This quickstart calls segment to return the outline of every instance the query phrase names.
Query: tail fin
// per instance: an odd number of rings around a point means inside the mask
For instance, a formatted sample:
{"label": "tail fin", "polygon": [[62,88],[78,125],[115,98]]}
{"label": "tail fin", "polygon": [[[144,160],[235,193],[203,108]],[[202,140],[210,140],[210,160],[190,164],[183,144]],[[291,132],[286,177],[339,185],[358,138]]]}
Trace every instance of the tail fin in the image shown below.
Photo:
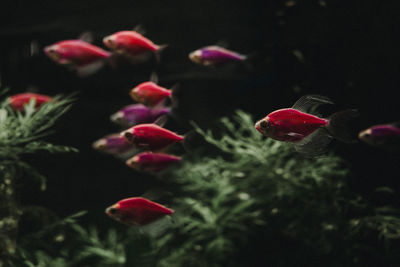
{"label": "tail fin", "polygon": [[352,143],[357,142],[357,134],[353,135],[350,131],[351,127],[351,122],[359,116],[359,112],[354,109],[349,109],[335,113],[329,117],[329,123],[327,127],[326,127],[330,134],[335,138],[343,142],[348,143]]}
{"label": "tail fin", "polygon": [[169,46],[166,44],[162,45],[160,45],[155,53],[155,55],[157,62],[160,62],[161,60],[161,52],[167,47]]}

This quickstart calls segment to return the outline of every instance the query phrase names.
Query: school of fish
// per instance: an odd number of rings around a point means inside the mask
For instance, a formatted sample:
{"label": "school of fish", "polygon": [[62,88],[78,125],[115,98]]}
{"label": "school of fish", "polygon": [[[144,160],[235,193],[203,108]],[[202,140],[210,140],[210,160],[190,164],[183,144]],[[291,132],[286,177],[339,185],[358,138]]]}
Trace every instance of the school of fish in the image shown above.
{"label": "school of fish", "polygon": [[[181,161],[181,157],[168,153],[169,148],[175,144],[184,142],[186,136],[178,134],[163,127],[163,121],[172,111],[165,103],[173,100],[174,89],[164,88],[152,78],[135,86],[130,90],[129,95],[136,103],[123,107],[118,111],[110,116],[110,120],[125,129],[117,133],[113,133],[103,137],[94,142],[92,146],[96,150],[123,158],[127,166],[138,171],[157,173]],[[332,105],[333,103],[329,98],[317,95],[307,95],[300,98],[292,107],[280,109],[271,112],[255,123],[255,129],[263,135],[279,141],[291,143],[298,152],[311,155],[316,155],[324,151],[327,145],[334,139],[344,142],[354,142],[357,137],[350,132],[348,125],[360,114],[354,109],[342,110],[324,117],[315,112],[320,105]],[[160,54],[168,45],[158,45],[135,30],[125,30],[113,33],[103,38],[103,44],[112,51],[105,50],[92,44],[84,38],[64,40],[45,47],[44,52],[50,59],[61,65],[67,66],[82,76],[93,74],[106,64],[112,61],[114,55],[124,56],[130,59],[145,55],[153,54],[159,61]],[[149,224],[167,215],[172,215],[174,211],[164,206],[142,197],[132,197],[121,200],[107,208],[105,213],[112,218],[125,224],[141,226]],[[400,149],[400,130],[399,123],[388,123],[372,126],[358,133],[358,139],[372,146],[379,147],[390,150]],[[226,64],[231,64],[248,60],[247,56],[216,45],[210,45],[191,52],[188,56],[191,61],[206,67],[215,67]],[[27,92],[14,95],[9,98],[9,105],[16,112],[24,112],[25,106],[34,101],[36,110],[54,99],[50,96]]]}

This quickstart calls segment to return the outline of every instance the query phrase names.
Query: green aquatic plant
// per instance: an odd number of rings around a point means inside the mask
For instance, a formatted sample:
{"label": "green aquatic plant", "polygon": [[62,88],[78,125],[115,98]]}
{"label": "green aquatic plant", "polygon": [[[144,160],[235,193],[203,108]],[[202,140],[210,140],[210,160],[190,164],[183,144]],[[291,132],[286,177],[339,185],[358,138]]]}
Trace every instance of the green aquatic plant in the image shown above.
{"label": "green aquatic plant", "polygon": [[39,109],[35,108],[35,101],[33,98],[24,108],[24,112],[14,111],[11,107],[7,98],[0,103],[0,266],[6,262],[8,258],[14,254],[16,250],[16,242],[19,220],[22,213],[22,209],[18,203],[18,199],[16,199],[16,183],[24,183],[18,179],[29,177],[38,181],[42,191],[46,188],[45,178],[30,165],[21,158],[27,154],[36,153],[40,151],[46,151],[50,153],[55,153],[77,151],[75,148],[57,145],[44,141],[43,138],[53,132],[52,128],[57,120],[70,109],[73,99],[72,97],[55,96],[53,100],[43,105]]}
{"label": "green aquatic plant", "polygon": [[[44,228],[40,235],[27,237],[20,250],[19,260],[24,259],[24,266],[86,266],[166,266],[216,267],[221,266],[318,266],[322,262],[324,266],[365,266],[370,263],[388,265],[399,260],[396,244],[400,238],[400,211],[393,207],[377,205],[349,188],[350,168],[340,157],[332,153],[316,158],[305,158],[293,150],[288,144],[265,138],[253,129],[253,117],[239,110],[233,118],[222,118],[217,131],[203,130],[194,124],[195,130],[210,144],[190,154],[179,164],[160,174],[158,178],[165,183],[162,196],[169,196],[168,206],[176,210],[171,219],[161,220],[152,225],[140,228],[132,227],[122,227],[117,230],[101,231],[80,226],[75,217]],[[390,194],[390,189],[380,188],[381,193]]]}

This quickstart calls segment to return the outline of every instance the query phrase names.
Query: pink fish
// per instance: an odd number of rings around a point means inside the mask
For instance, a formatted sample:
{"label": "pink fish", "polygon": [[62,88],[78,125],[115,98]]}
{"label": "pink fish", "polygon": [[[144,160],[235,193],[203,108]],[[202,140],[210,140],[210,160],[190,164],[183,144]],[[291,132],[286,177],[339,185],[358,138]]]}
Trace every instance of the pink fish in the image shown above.
{"label": "pink fish", "polygon": [[181,158],[176,156],[162,153],[142,152],[127,160],[126,163],[129,167],[144,171],[154,172],[158,172],[167,168],[172,164],[177,162],[181,160]]}
{"label": "pink fish", "polygon": [[237,61],[243,61],[247,59],[247,57],[236,52],[217,46],[207,46],[194,51],[189,54],[189,58],[194,62],[206,66],[214,66],[230,62]]}
{"label": "pink fish", "polygon": [[174,211],[162,205],[141,197],[133,197],[131,198],[124,199],[111,206],[106,209],[105,213],[112,218],[123,223],[130,225],[136,225],[141,226],[146,225],[155,221],[167,215],[172,215]]}
{"label": "pink fish", "polygon": [[382,125],[376,125],[362,131],[358,134],[359,139],[366,143],[370,145],[384,148],[390,150],[396,150],[400,149],[400,129],[397,124],[384,124]]}
{"label": "pink fish", "polygon": [[119,134],[111,134],[100,139],[93,143],[92,147],[96,150],[102,151],[111,154],[123,154],[128,152],[134,149],[135,147]]}
{"label": "pink fish", "polygon": [[167,89],[162,87],[151,81],[147,81],[149,82],[144,82],[135,87],[130,91],[130,95],[134,100],[147,106],[152,107],[158,104],[167,98],[172,97],[172,89]]}
{"label": "pink fish", "polygon": [[156,53],[156,56],[167,46],[163,45],[156,45],[150,40],[146,38],[141,34],[135,31],[120,31],[108,36],[103,38],[103,42],[107,47],[120,54],[124,54],[125,55],[134,57],[147,52],[152,52]]}
{"label": "pink fish", "polygon": [[177,142],[183,141],[184,137],[173,132],[163,128],[155,124],[139,124],[128,129],[122,132],[121,136],[125,137],[129,142],[140,148],[144,148],[150,150],[158,150],[166,147]]}
{"label": "pink fish", "polygon": [[120,125],[129,127],[137,124],[146,123],[151,123],[161,116],[169,113],[171,108],[165,107],[161,107],[149,108],[142,104],[134,104],[125,107],[116,113],[111,116],[111,121]]}
{"label": "pink fish", "polygon": [[49,46],[46,46],[44,49],[45,54],[53,60],[59,64],[63,65],[67,65],[72,67],[76,69],[80,75],[87,75],[92,73],[96,71],[101,68],[104,64],[106,59],[110,58],[111,53],[89,43],[82,40],[64,40],[66,41],[61,41]]}
{"label": "pink fish", "polygon": [[269,114],[264,118],[260,120],[255,124],[255,128],[264,135],[276,140],[295,143],[295,147],[298,151],[311,154],[314,150],[319,152],[330,142],[333,137],[346,142],[350,142],[355,140],[348,133],[346,125],[349,121],[358,115],[358,112],[354,110],[347,110],[335,113],[328,118],[323,118],[304,112],[309,108],[317,105],[326,104],[333,104],[330,100],[322,96],[308,95],[299,99],[292,108],[288,108],[277,110]]}
{"label": "pink fish", "polygon": [[35,107],[38,108],[45,103],[49,102],[52,98],[50,96],[33,93],[20,93],[22,94],[17,94],[12,96],[9,98],[9,102],[13,110],[24,111],[24,106],[29,103],[31,99],[35,99]]}

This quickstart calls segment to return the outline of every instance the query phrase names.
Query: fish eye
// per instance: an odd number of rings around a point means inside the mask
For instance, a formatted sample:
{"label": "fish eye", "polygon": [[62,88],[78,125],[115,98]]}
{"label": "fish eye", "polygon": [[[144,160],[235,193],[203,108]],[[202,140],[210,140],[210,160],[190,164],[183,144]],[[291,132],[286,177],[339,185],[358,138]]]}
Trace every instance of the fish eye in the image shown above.
{"label": "fish eye", "polygon": [[118,210],[115,208],[110,208],[108,211],[109,213],[113,215],[116,214]]}
{"label": "fish eye", "polygon": [[260,122],[260,127],[264,129],[269,127],[269,122],[264,120]]}

